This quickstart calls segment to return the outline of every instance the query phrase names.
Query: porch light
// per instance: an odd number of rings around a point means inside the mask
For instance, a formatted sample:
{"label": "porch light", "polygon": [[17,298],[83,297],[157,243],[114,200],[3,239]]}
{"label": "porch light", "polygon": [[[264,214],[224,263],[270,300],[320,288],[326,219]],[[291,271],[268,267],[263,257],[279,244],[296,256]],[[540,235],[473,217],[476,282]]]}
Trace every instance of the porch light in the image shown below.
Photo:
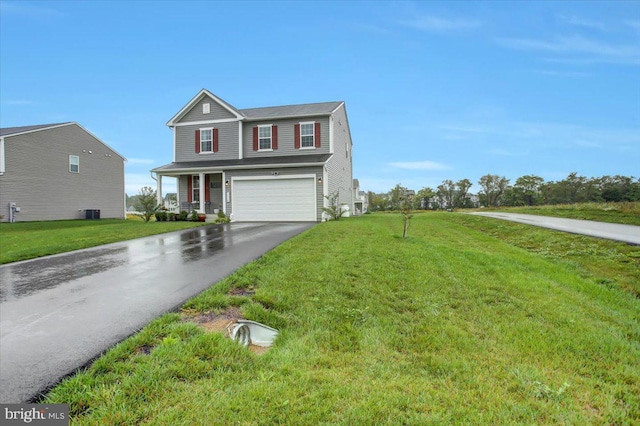
{"label": "porch light", "polygon": [[322,177],[320,177],[322,176],[318,177],[317,181],[319,182],[317,183],[322,183],[323,181]]}
{"label": "porch light", "polygon": [[227,179],[225,182],[225,186],[228,187],[230,186],[230,181]]}

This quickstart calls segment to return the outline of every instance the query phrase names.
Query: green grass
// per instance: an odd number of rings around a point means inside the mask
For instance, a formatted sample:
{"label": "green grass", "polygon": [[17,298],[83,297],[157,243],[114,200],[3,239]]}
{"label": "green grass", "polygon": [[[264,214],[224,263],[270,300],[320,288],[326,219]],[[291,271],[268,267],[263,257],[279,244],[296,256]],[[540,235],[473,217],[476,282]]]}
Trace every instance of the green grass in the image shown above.
{"label": "green grass", "polygon": [[584,203],[560,205],[500,208],[494,210],[516,213],[532,214],[577,219],[592,220],[613,223],[627,224],[640,226],[640,202],[621,202],[619,203]]}
{"label": "green grass", "polygon": [[0,264],[29,259],[131,239],[204,225],[199,222],[157,222],[153,221],[146,223],[138,219],[117,220],[113,219],[104,219],[98,221],[82,220],[6,223],[0,223]]}
{"label": "green grass", "polygon": [[[260,357],[217,333],[206,332],[174,313],[163,316],[104,355],[85,371],[68,379],[49,393],[46,403],[69,403],[73,424],[227,425],[408,424],[637,424],[640,420],[640,299],[615,285],[605,285],[599,280],[634,275],[639,267],[639,249],[620,244],[607,248],[630,258],[617,270],[604,269],[596,276],[583,273],[581,264],[590,264],[597,254],[576,252],[572,258],[551,255],[557,245],[548,243],[544,253],[509,242],[510,224],[495,229],[491,218],[435,213],[417,215],[412,221],[408,240],[400,239],[401,221],[398,215],[373,215],[320,224],[287,242],[217,284],[184,305],[189,312],[219,311],[228,305],[240,306],[245,316],[281,330],[273,349]],[[228,294],[239,287],[257,290],[251,297]],[[491,232],[477,230],[487,225]]]}

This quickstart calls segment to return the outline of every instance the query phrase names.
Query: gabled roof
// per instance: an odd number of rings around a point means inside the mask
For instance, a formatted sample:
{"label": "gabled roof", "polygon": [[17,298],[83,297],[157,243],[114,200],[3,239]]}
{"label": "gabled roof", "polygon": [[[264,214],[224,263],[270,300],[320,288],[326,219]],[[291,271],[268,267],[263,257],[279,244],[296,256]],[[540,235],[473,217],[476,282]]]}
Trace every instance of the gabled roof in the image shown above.
{"label": "gabled roof", "polygon": [[204,97],[207,96],[211,98],[228,111],[239,119],[243,119],[243,115],[234,107],[230,104],[215,95],[206,89],[203,89],[195,96],[175,115],[165,124],[171,128],[177,122],[198,102]]}
{"label": "gabled roof", "polygon": [[0,128],[0,137],[10,137],[30,133],[54,128],[72,125],[78,126],[81,129],[123,159],[123,161],[127,161],[126,158],[97,137],[82,126],[75,122],[65,122],[63,123],[58,123],[15,127],[5,128]]}
{"label": "gabled roof", "polygon": [[199,102],[206,96],[211,98],[232,114],[239,120],[248,120],[269,119],[311,116],[326,115],[330,115],[341,106],[344,104],[344,101],[339,101],[291,105],[242,109],[238,109],[215,95],[206,89],[203,89],[195,96],[175,115],[165,124],[171,128]]}
{"label": "gabled roof", "polygon": [[345,102],[340,101],[330,102],[316,103],[293,105],[243,109],[239,110],[243,115],[249,119],[281,118],[286,117],[315,116],[313,115],[329,115]]}
{"label": "gabled roof", "polygon": [[54,127],[58,127],[64,125],[72,124],[72,122],[63,122],[65,123],[60,123],[46,124],[25,126],[4,128],[0,128],[0,136],[2,137],[7,136],[11,136],[19,134],[27,133]]}

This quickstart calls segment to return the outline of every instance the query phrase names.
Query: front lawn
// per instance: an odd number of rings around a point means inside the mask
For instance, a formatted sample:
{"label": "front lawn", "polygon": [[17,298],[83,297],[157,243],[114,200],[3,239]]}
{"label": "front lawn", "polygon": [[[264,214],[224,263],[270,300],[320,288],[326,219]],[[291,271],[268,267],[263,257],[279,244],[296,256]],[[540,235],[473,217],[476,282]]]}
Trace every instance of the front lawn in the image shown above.
{"label": "front lawn", "polygon": [[[640,300],[633,294],[603,280],[635,274],[640,265],[640,249],[617,243],[605,249],[619,253],[620,268],[583,273],[583,265],[600,256],[598,244],[586,252],[576,251],[571,258],[552,256],[556,246],[550,241],[543,252],[518,247],[501,234],[512,232],[511,223],[499,221],[498,229],[489,224],[495,219],[447,213],[418,214],[412,221],[408,239],[402,240],[399,215],[373,215],[320,224],[269,252],[188,302],[181,313],[166,314],[110,351],[86,370],[68,379],[48,393],[45,403],[69,403],[73,424],[227,425],[318,424],[378,425],[383,424],[637,424],[640,420]],[[221,315],[230,307],[239,308],[244,316],[281,330],[275,346],[260,356],[217,333],[206,331],[192,321],[198,314]],[[491,228],[490,233],[477,230],[485,225]],[[560,240],[571,235],[558,233]]]}
{"label": "front lawn", "polygon": [[0,223],[0,264],[24,260],[126,240],[188,228],[206,224],[199,222],[157,222],[153,221],[145,223],[138,219],[119,220],[115,219],[105,219],[101,220],[80,220],[4,223]]}

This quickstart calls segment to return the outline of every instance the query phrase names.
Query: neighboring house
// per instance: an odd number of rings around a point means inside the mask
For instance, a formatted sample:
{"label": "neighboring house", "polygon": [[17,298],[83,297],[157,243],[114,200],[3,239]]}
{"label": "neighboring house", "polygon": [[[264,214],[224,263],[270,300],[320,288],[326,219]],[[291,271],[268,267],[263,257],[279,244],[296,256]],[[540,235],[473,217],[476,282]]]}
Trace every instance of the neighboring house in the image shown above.
{"label": "neighboring house", "polygon": [[359,215],[368,212],[368,198],[365,192],[360,190],[359,183],[358,179],[354,179],[353,182],[354,206],[354,214]]}
{"label": "neighboring house", "polygon": [[245,109],[237,109],[208,91],[203,89],[166,123],[173,131],[174,158],[172,163],[153,169],[157,175],[159,203],[162,198],[162,177],[178,178],[178,202],[181,209],[193,208],[201,212],[211,213],[216,209],[220,209],[235,221],[322,221],[323,207],[328,205],[326,196],[337,193],[340,205],[348,205],[353,211],[352,164],[352,141],[344,101]]}
{"label": "neighboring house", "polygon": [[15,221],[32,221],[78,219],[89,217],[100,218],[125,218],[124,158],[77,123],[63,123],[7,128],[0,129],[0,213],[3,222],[9,221],[12,215]]}
{"label": "neighboring house", "polygon": [[167,193],[164,198],[163,201],[162,206],[166,209],[170,211],[174,211],[178,210],[177,194],[175,193]]}

